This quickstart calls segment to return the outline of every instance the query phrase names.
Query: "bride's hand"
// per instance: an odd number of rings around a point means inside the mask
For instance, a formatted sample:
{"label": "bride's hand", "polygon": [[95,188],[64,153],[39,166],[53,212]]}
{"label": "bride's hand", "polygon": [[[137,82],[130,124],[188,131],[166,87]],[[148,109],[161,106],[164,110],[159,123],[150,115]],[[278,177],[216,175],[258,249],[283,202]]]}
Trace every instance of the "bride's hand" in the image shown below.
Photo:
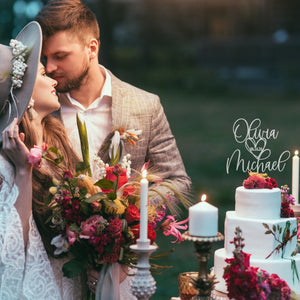
{"label": "bride's hand", "polygon": [[17,170],[26,169],[30,170],[31,166],[28,162],[28,157],[29,151],[24,142],[24,133],[19,134],[18,119],[15,118],[11,124],[2,132],[2,148],[4,153],[11,161],[15,166]]}
{"label": "bride's hand", "polygon": [[97,270],[89,268],[88,270],[87,268],[87,284],[90,290],[94,293],[95,293],[96,288],[98,279],[99,277],[99,272]]}
{"label": "bride's hand", "polygon": [[[87,284],[92,292],[95,293],[96,288],[99,276],[99,272],[97,270],[89,268],[87,271]],[[124,265],[119,265],[119,267],[120,275],[119,273],[120,283],[121,283],[126,279],[128,272],[128,267]]]}

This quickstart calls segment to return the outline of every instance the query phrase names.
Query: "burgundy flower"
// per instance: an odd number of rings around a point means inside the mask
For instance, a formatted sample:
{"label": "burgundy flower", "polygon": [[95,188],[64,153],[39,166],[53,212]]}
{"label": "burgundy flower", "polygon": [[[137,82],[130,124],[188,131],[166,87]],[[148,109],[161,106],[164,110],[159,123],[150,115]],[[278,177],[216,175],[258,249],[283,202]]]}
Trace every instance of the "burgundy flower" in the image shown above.
{"label": "burgundy flower", "polygon": [[73,175],[71,171],[69,170],[65,170],[63,175],[63,179],[66,180],[73,178]]}
{"label": "burgundy flower", "polygon": [[113,238],[119,237],[121,235],[122,231],[122,223],[120,219],[116,217],[116,218],[110,220],[109,224],[106,229],[107,233]]}
{"label": "burgundy flower", "polygon": [[271,178],[266,178],[265,181],[265,188],[266,188],[270,189],[275,188],[277,187],[277,183],[275,179]]}

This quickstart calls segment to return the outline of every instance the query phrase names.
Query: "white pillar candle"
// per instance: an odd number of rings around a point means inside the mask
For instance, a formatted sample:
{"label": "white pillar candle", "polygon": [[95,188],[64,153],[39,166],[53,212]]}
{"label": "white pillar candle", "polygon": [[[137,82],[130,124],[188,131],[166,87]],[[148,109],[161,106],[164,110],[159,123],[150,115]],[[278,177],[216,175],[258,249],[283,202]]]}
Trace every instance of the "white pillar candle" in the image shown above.
{"label": "white pillar candle", "polygon": [[295,154],[292,159],[292,194],[295,199],[295,205],[299,204],[299,159],[298,152],[296,149]]}
{"label": "white pillar candle", "polygon": [[206,195],[204,194],[201,198],[201,202],[189,207],[189,234],[193,236],[205,237],[212,236],[217,236],[218,230],[218,208],[206,202]]}
{"label": "white pillar candle", "polygon": [[143,178],[140,182],[140,234],[139,241],[142,242],[147,242],[148,240],[148,181],[146,178],[147,172],[145,169],[142,174]]}

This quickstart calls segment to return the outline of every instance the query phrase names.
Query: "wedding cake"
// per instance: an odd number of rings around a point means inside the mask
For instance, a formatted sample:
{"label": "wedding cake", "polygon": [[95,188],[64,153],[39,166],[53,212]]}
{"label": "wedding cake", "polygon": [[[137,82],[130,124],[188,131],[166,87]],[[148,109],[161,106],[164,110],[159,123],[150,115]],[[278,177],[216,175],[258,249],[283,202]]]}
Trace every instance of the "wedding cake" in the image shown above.
{"label": "wedding cake", "polygon": [[300,294],[300,253],[296,254],[297,244],[297,219],[293,217],[283,218],[280,217],[281,209],[281,190],[268,184],[268,188],[264,188],[250,185],[255,183],[244,182],[244,186],[236,188],[235,195],[235,211],[228,211],[226,214],[224,231],[225,235],[224,248],[215,251],[214,260],[214,273],[218,282],[215,289],[226,294],[227,290],[223,276],[226,265],[225,259],[233,257],[234,246],[231,242],[234,238],[236,228],[240,227],[243,233],[244,241],[245,245],[243,251],[250,254],[250,265],[266,271],[271,274],[276,274],[281,278],[285,280],[290,287],[296,294]]}

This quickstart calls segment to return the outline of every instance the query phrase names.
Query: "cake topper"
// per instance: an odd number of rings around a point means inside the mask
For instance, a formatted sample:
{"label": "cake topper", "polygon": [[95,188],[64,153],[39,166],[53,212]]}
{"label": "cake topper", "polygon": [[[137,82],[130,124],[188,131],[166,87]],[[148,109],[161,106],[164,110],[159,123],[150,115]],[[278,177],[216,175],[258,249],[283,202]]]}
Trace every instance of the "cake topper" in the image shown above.
{"label": "cake topper", "polygon": [[[290,153],[287,149],[281,153],[277,159],[271,159],[271,149],[268,148],[268,142],[271,140],[277,140],[280,131],[273,129],[263,129],[261,126],[261,120],[257,118],[250,122],[243,118],[238,118],[233,125],[233,134],[236,142],[244,146],[243,149],[238,148],[234,150],[230,157],[227,158],[226,165],[226,173],[229,174],[230,168],[232,165],[236,171],[240,170],[245,173],[251,171],[262,173],[276,171],[282,172],[284,170],[287,161],[290,157]],[[247,151],[253,159],[245,160],[242,156],[242,149]]]}

